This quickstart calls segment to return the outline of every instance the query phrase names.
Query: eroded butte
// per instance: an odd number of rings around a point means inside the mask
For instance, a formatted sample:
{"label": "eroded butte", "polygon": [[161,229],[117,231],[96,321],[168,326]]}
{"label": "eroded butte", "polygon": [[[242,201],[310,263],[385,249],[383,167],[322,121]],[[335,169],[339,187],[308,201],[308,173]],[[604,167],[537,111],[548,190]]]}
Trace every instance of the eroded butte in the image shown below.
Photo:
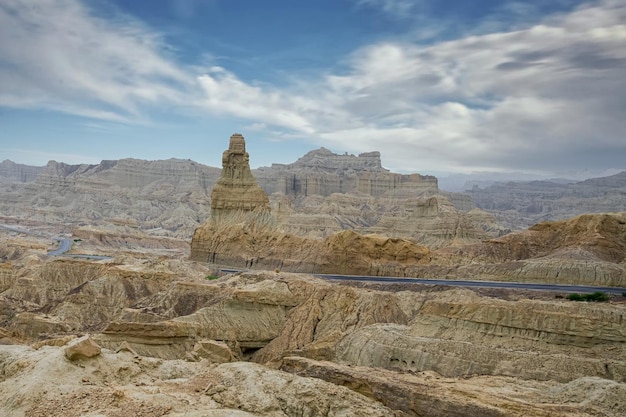
{"label": "eroded butte", "polygon": [[[626,213],[584,214],[507,233],[490,214],[475,208],[467,196],[441,192],[434,177],[393,174],[381,167],[378,152],[340,156],[324,149],[311,152],[295,163],[251,171],[243,137],[234,134],[223,157],[223,171],[186,161],[104,161],[98,165],[71,166],[52,162],[42,169],[1,163],[0,293],[0,415],[12,417],[65,416],[267,416],[626,416],[626,306],[623,295],[610,293],[607,302],[569,301],[567,293],[504,289],[464,289],[445,286],[396,283],[333,282],[311,275],[318,272],[596,285],[621,288],[626,283]],[[58,244],[53,238],[71,240],[71,249],[59,258],[46,254]],[[216,264],[227,264],[244,270],[233,274],[221,273]]]}

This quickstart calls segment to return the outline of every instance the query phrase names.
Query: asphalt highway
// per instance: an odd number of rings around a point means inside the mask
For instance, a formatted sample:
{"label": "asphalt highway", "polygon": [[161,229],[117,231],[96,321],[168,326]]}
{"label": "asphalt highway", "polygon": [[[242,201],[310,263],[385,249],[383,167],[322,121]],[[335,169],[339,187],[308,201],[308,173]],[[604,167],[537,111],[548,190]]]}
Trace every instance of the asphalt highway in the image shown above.
{"label": "asphalt highway", "polygon": [[[516,289],[536,290],[557,292],[576,293],[587,293],[600,292],[620,294],[626,293],[626,288],[614,287],[604,287],[573,285],[550,284],[538,283],[508,282],[497,281],[459,280],[432,279],[414,278],[388,277],[366,276],[343,275],[323,274],[311,274],[327,280],[352,281],[358,281],[380,283],[396,283],[426,285],[440,285],[458,287],[493,288]],[[241,270],[231,269],[220,269],[222,272],[229,273],[241,272]]]}

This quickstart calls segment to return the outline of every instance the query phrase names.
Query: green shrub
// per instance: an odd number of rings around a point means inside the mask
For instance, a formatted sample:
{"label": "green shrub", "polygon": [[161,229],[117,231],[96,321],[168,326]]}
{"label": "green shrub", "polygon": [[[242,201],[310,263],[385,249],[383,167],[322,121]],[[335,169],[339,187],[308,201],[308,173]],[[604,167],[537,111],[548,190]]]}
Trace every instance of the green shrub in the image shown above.
{"label": "green shrub", "polygon": [[568,300],[577,301],[585,301],[600,302],[604,302],[608,301],[608,296],[604,293],[600,291],[589,294],[583,294],[573,293],[568,295],[567,298]]}
{"label": "green shrub", "polygon": [[608,301],[608,297],[606,293],[600,292],[599,291],[591,294],[586,294],[587,296],[587,301],[601,302],[605,302]]}
{"label": "green shrub", "polygon": [[623,292],[622,295],[624,297],[626,297],[626,292]]}
{"label": "green shrub", "polygon": [[208,275],[204,278],[208,280],[215,280],[219,278],[219,277],[212,275]]}

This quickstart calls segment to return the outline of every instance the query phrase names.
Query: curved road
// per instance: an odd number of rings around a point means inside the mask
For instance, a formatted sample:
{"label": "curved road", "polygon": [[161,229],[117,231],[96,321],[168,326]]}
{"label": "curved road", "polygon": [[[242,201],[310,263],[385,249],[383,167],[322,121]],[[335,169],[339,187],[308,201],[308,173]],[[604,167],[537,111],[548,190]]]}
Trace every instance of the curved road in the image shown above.
{"label": "curved road", "polygon": [[[598,291],[608,293],[619,294],[626,293],[626,288],[614,287],[604,287],[572,285],[532,283],[514,282],[492,281],[477,281],[434,279],[412,278],[388,277],[362,276],[323,274],[310,274],[324,279],[346,281],[359,281],[379,283],[395,283],[429,285],[441,285],[459,287],[490,288],[516,289],[537,290],[558,292],[579,293],[592,293]],[[220,269],[220,271],[227,273],[233,273],[240,272],[243,270],[229,269]]]}
{"label": "curved road", "polygon": [[47,252],[47,255],[52,256],[60,256],[71,249],[72,245],[72,240],[65,238],[58,238],[54,240],[58,240],[59,244],[58,248],[52,251]]}

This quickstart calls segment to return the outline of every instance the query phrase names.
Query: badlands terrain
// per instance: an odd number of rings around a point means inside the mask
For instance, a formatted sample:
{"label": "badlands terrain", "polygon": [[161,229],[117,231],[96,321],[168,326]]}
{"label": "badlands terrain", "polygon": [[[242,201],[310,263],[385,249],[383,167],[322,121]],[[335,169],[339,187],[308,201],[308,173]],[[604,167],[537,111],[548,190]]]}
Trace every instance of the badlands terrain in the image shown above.
{"label": "badlands terrain", "polygon": [[[434,177],[391,173],[381,166],[379,152],[341,156],[324,149],[312,151],[294,163],[250,170],[243,136],[232,135],[221,169],[181,160],[155,161],[122,160],[75,166],[54,162],[40,168],[1,162],[0,173],[0,416],[626,416],[626,303],[621,291],[608,293],[608,302],[572,302],[567,291],[551,292],[391,283],[334,282],[311,274],[324,273],[537,282],[626,288],[626,213],[615,210],[593,214],[581,212],[519,230],[509,230],[528,220],[509,207],[492,207],[470,195],[441,192]],[[71,250],[58,258],[46,253],[58,246],[57,237],[71,240]],[[558,215],[591,205],[560,206],[547,197]],[[238,273],[224,274],[219,266],[241,269]],[[607,199],[619,206],[619,192]]]}

